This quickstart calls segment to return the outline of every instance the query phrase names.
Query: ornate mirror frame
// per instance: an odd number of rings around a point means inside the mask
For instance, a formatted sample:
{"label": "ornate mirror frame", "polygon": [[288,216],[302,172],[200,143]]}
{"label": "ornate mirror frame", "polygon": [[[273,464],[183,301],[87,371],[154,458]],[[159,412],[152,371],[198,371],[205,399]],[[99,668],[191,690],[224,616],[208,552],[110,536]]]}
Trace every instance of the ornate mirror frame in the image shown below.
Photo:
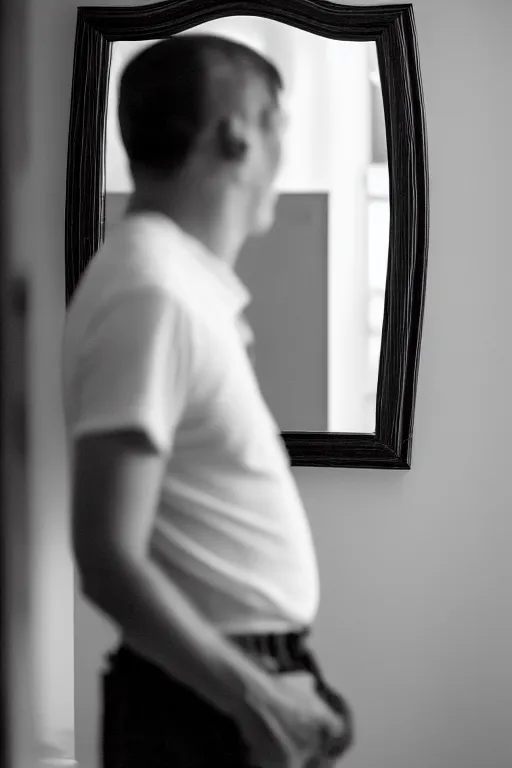
{"label": "ornate mirror frame", "polygon": [[88,262],[103,241],[105,226],[105,148],[108,89],[112,46],[115,41],[164,38],[210,20],[235,15],[266,17],[324,37],[346,41],[376,41],[386,124],[390,192],[390,230],[388,265],[377,393],[375,433],[283,432],[283,437],[294,466],[314,466],[410,469],[413,426],[426,280],[429,210],[426,129],[413,5],[348,6],[320,0],[171,0],[141,7],[78,7],[71,100],[67,174],[65,240],[66,301],[70,300]]}

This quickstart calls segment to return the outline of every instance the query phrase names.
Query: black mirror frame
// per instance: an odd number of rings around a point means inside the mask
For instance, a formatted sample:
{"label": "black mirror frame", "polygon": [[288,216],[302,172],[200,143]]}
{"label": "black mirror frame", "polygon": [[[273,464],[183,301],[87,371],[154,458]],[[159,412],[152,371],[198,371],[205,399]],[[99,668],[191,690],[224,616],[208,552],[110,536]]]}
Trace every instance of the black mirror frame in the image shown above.
{"label": "black mirror frame", "polygon": [[413,7],[409,4],[370,6],[348,6],[322,0],[204,0],[173,0],[139,7],[78,7],[72,86],[67,170],[65,251],[66,297],[68,304],[88,262],[103,241],[105,225],[105,174],[104,153],[111,46],[114,41],[160,39],[220,17],[243,15],[266,17],[325,37],[347,41],[376,41],[384,105],[390,174],[390,227],[389,254],[376,407],[376,429],[374,433],[288,432],[282,433],[293,466],[312,466],[411,469],[412,437],[426,281],[429,218],[427,149],[424,107]]}

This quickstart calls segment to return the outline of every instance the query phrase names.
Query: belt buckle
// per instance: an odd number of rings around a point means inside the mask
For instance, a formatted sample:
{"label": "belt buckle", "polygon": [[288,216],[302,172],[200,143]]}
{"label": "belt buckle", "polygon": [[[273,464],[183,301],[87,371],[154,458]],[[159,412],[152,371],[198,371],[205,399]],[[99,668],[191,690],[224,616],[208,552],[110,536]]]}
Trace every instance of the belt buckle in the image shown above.
{"label": "belt buckle", "polygon": [[258,656],[260,662],[266,671],[270,673],[275,673],[279,671],[279,663],[277,659],[272,656],[268,654],[264,654]]}
{"label": "belt buckle", "polygon": [[265,669],[270,673],[274,673],[279,671],[279,660],[271,653],[272,644],[269,637],[263,637],[261,645],[259,645],[258,654]]}

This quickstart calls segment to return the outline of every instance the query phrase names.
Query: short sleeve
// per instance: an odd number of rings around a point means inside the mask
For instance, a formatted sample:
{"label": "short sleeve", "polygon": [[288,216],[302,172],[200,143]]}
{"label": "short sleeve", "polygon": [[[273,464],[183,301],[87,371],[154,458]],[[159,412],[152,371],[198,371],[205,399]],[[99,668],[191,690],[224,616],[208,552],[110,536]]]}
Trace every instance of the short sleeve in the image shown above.
{"label": "short sleeve", "polygon": [[72,419],[71,432],[75,439],[87,434],[132,429],[141,431],[159,451],[168,452],[172,447],[175,431],[186,404],[189,385],[191,350],[190,317],[176,299],[157,287],[144,287],[129,294],[119,297],[93,321],[84,341],[83,349],[77,351],[79,361],[75,379],[76,393],[76,411]]}

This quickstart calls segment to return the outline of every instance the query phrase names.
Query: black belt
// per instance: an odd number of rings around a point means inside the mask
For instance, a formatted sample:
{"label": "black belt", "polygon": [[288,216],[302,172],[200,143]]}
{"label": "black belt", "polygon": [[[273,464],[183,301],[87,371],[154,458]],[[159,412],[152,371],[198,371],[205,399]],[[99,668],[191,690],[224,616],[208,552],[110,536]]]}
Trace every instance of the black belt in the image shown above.
{"label": "black belt", "polygon": [[239,634],[229,635],[229,639],[260,663],[270,672],[291,672],[305,669],[310,653],[305,644],[305,640],[310,633],[307,629],[300,632],[281,634]]}
{"label": "black belt", "polygon": [[305,642],[310,633],[309,628],[300,632],[284,634],[266,634],[230,635],[229,639],[240,647],[262,665],[269,672],[283,673],[297,671],[308,671],[314,676],[319,690],[326,691],[331,690],[326,681],[314,656],[307,646]]}

